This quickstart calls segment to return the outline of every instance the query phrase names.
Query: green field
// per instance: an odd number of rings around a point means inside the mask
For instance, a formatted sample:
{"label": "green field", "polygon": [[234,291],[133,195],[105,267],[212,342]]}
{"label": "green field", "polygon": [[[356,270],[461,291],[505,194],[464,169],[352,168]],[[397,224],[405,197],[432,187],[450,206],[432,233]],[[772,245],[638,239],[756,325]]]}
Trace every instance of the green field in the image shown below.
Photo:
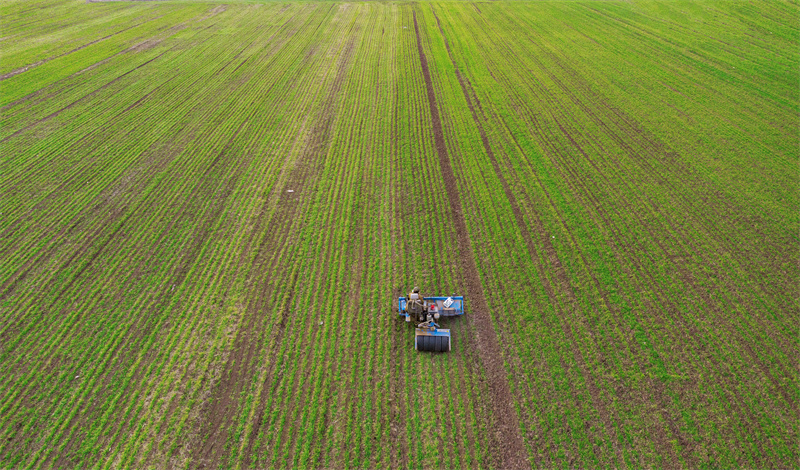
{"label": "green field", "polygon": [[[685,467],[794,468],[800,459],[800,234],[798,161],[800,156],[800,5],[797,1],[469,2],[112,2],[3,0],[0,14],[0,468],[344,468]],[[416,284],[425,295],[459,293],[467,297],[467,315],[442,322],[454,335],[450,354],[415,353],[414,330],[395,313],[397,298]]]}

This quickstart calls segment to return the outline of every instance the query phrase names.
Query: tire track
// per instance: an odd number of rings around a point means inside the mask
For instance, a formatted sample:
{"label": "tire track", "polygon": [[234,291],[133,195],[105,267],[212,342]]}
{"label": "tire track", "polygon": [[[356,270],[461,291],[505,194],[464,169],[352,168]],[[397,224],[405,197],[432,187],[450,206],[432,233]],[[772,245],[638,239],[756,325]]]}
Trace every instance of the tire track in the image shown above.
{"label": "tire track", "polygon": [[[370,161],[365,163],[358,154],[344,160],[330,159],[331,173],[341,183],[325,188],[328,204],[335,208],[317,225],[326,228],[320,235],[319,246],[325,247],[312,296],[312,304],[320,305],[328,295],[323,280],[337,278],[348,286],[348,295],[329,305],[335,305],[335,311],[344,313],[329,321],[325,329],[326,338],[335,333],[351,335],[355,330],[348,325],[352,312],[357,312],[362,296],[364,265],[364,219],[360,215],[361,188],[349,194],[336,188],[351,188],[360,174],[370,174]],[[286,410],[286,415],[294,426],[284,426],[279,442],[285,442],[277,450],[285,449],[280,466],[307,466],[309,462],[298,462],[299,445],[308,445],[307,457],[315,467],[326,465],[337,467],[346,466],[341,462],[328,463],[326,446],[303,442],[300,433],[289,434],[293,428],[301,428],[309,415],[308,411],[300,413],[299,404],[313,403],[312,390],[329,379],[335,368],[342,377],[349,377],[355,362],[353,354],[345,355],[338,349],[343,337],[335,347],[327,348],[323,358],[317,359],[311,353],[300,354],[301,370],[307,370],[309,377],[317,377],[321,369],[321,381],[313,385],[307,379],[300,390],[296,382],[289,393],[297,399]],[[345,36],[349,38],[340,59],[333,90],[324,109],[322,131],[323,136],[337,136],[337,145],[326,152],[333,156],[340,150],[342,141],[352,141],[354,134],[362,129],[352,106],[338,95],[349,96],[354,83],[361,82],[349,74],[359,68],[350,66],[359,59],[356,54],[360,40],[364,35],[361,24],[354,20]],[[321,434],[337,427],[329,422],[338,410],[349,417],[354,416],[357,403],[349,390],[360,389],[345,379],[338,383],[330,384],[332,397],[322,406],[326,410],[320,412],[324,423]],[[339,243],[333,228],[339,221],[347,220],[350,213],[347,243]],[[312,327],[311,339],[304,338],[302,344],[315,344],[317,329]],[[342,255],[348,260],[348,275],[341,273]],[[329,366],[315,368],[311,361],[318,361]],[[326,441],[321,435],[309,440]],[[360,102],[363,91],[360,91],[355,101]],[[350,342],[354,355],[357,350],[356,345]],[[341,251],[334,246],[348,247]],[[360,444],[352,443],[358,449]]]}
{"label": "tire track", "polygon": [[[255,300],[248,308],[226,362],[223,371],[208,400],[206,409],[201,415],[200,431],[195,449],[199,461],[195,462],[198,468],[219,468],[224,459],[229,428],[233,423],[240,406],[239,399],[246,380],[252,373],[254,356],[259,345],[263,344],[265,331],[259,332],[259,321],[273,313],[277,313],[279,318],[270,350],[277,348],[282,342],[283,333],[289,319],[288,311],[294,299],[294,284],[288,286],[287,294],[278,308],[267,307],[271,289],[267,284],[258,293],[254,293]],[[299,204],[295,197],[284,192],[279,196],[280,206],[273,216],[265,235],[259,244],[259,252],[253,265],[262,265],[261,256],[269,257],[269,261],[264,264],[264,271],[274,272],[280,262],[289,237],[280,235],[292,231],[294,216]],[[307,174],[301,170],[295,172],[294,178],[290,177],[286,187],[299,187],[305,182]],[[263,275],[262,270],[255,271],[254,276]],[[298,279],[295,271],[293,279]]]}
{"label": "tire track", "polygon": [[[523,238],[531,260],[538,268],[540,277],[545,280],[544,286],[552,305],[559,306],[555,287],[568,296],[570,302],[574,307],[578,303],[572,284],[563,268],[556,251],[549,238],[538,214],[534,214],[532,220],[547,256],[553,262],[557,286],[553,286],[552,282],[545,274],[543,266],[536,261],[540,259],[534,240],[524,220],[522,211],[516,198],[512,192],[493,151],[478,113],[486,120],[486,115],[469,79],[463,76],[454,58],[449,44],[438,17],[431,7],[435,19],[471,114],[476,127],[479,132],[483,146],[492,164],[496,176],[500,182],[511,207],[518,228]],[[569,326],[566,313],[561,307],[556,307],[560,312],[562,328],[572,347],[573,352],[591,396],[594,408],[597,409],[612,442],[619,442],[612,417],[605,402],[601,398],[601,392]],[[619,462],[624,462],[618,445],[614,449]]]}
{"label": "tire track", "polygon": [[[270,199],[277,198],[285,205],[288,200],[287,196],[282,197],[280,193],[275,193],[289,187],[299,187],[305,184],[305,176],[298,174],[297,160],[290,157],[304,133],[308,115],[305,120],[300,128],[297,139],[290,150],[286,159],[281,166],[280,173],[270,195],[264,203],[261,213],[269,212]],[[272,217],[265,236],[261,240],[252,239],[244,253],[256,248],[256,254],[252,265],[256,270],[261,271],[263,266],[275,265],[275,258],[282,252],[285,245],[276,246],[270,245],[273,249],[268,263],[265,259],[271,251],[265,249],[264,241],[275,238],[273,234],[276,216],[280,217],[280,213],[276,210]],[[250,467],[252,463],[253,446],[263,420],[257,419],[248,437],[243,458],[243,466]],[[279,347],[282,342],[285,329],[285,322],[282,317],[278,329],[270,343],[267,356],[271,358],[277,357]],[[257,417],[262,416],[266,407],[266,397],[274,391],[270,388],[269,393],[262,388],[258,410],[255,415]],[[272,378],[276,365],[273,359],[268,366],[265,383],[272,383]],[[256,222],[256,227],[253,233],[261,233],[261,226],[264,218],[260,216]],[[297,274],[295,273],[292,279],[291,295],[293,298]],[[269,297],[269,290],[265,287],[259,295],[264,298]],[[242,256],[240,263],[244,263],[247,256]],[[256,308],[258,309],[266,307],[263,303]],[[297,180],[293,181],[289,178],[291,176]],[[295,211],[297,204],[292,204]]]}
{"label": "tire track", "polygon": [[496,453],[492,456],[494,466],[502,468],[530,468],[527,457],[503,362],[503,357],[497,335],[494,329],[475,260],[472,252],[455,177],[449,158],[444,138],[441,120],[426,56],[423,49],[415,10],[413,16],[419,56],[427,92],[435,143],[451,211],[451,219],[454,223],[460,257],[461,271],[468,291],[475,306],[471,313],[477,328],[476,341],[486,373],[490,392],[492,396],[492,407],[496,428],[495,432],[489,434],[490,446]]}

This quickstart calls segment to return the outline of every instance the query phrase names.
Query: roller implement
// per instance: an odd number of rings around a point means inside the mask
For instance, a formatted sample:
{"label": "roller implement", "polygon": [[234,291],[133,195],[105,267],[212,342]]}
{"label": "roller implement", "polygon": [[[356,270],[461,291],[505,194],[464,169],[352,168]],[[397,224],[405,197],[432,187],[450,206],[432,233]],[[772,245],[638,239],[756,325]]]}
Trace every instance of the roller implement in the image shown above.
{"label": "roller implement", "polygon": [[447,297],[440,297],[436,296],[424,297],[419,294],[419,290],[416,288],[406,296],[398,298],[398,311],[400,316],[405,318],[406,322],[418,322],[415,333],[415,350],[431,352],[447,352],[451,350],[451,337],[449,329],[441,329],[435,321],[443,317],[456,317],[464,314],[464,300],[463,296],[452,295]]}

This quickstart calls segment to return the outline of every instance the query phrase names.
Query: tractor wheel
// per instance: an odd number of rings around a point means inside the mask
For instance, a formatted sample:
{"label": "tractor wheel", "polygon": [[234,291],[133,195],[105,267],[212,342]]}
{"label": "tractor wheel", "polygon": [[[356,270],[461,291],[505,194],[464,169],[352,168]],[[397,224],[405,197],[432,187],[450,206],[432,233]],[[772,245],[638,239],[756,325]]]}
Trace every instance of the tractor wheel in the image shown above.
{"label": "tractor wheel", "polygon": [[434,352],[448,352],[450,348],[449,341],[449,337],[443,336],[419,336],[417,339],[417,348],[419,351]]}

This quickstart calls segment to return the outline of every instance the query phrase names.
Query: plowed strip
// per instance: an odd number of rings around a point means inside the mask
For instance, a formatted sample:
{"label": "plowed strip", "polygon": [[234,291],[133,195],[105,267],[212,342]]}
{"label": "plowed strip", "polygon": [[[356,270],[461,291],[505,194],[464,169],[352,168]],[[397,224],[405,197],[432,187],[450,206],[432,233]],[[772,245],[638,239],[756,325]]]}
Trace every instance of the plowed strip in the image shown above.
{"label": "plowed strip", "polygon": [[[433,12],[438,27],[476,127],[479,132],[483,146],[492,164],[495,173],[502,186],[513,212],[516,223],[525,241],[531,260],[535,262],[539,259],[533,238],[524,220],[519,204],[502,172],[490,144],[485,130],[478,116],[476,108],[485,116],[480,101],[474,91],[468,78],[463,76],[453,56],[448,42],[437,15]],[[618,441],[610,412],[601,399],[601,392],[592,374],[587,365],[567,320],[562,319],[562,328],[573,347],[576,362],[579,364],[594,405],[604,423],[605,428],[614,442]],[[536,228],[549,259],[558,260],[558,256],[544,229],[539,217],[535,215],[534,220]],[[561,292],[565,292],[572,303],[576,303],[572,286],[563,269],[556,269],[557,277],[557,286]],[[556,295],[550,281],[545,282],[545,288],[552,303],[557,304]],[[623,462],[619,447],[615,446],[618,461]],[[540,268],[540,274],[543,279],[547,278]],[[559,267],[561,261],[556,261]],[[471,96],[475,97],[474,103]]]}
{"label": "plowed strip", "polygon": [[489,436],[491,449],[495,452],[493,466],[501,468],[530,468],[515,411],[513,407],[510,389],[503,364],[503,360],[498,340],[491,321],[487,304],[470,244],[455,177],[450,162],[444,139],[441,121],[426,56],[422,48],[416,11],[413,15],[419,55],[426,86],[431,115],[436,150],[438,154],[448,199],[451,207],[451,218],[455,227],[460,257],[461,270],[470,299],[475,308],[470,311],[477,329],[476,342],[486,373],[492,398],[491,402],[496,428]]}

